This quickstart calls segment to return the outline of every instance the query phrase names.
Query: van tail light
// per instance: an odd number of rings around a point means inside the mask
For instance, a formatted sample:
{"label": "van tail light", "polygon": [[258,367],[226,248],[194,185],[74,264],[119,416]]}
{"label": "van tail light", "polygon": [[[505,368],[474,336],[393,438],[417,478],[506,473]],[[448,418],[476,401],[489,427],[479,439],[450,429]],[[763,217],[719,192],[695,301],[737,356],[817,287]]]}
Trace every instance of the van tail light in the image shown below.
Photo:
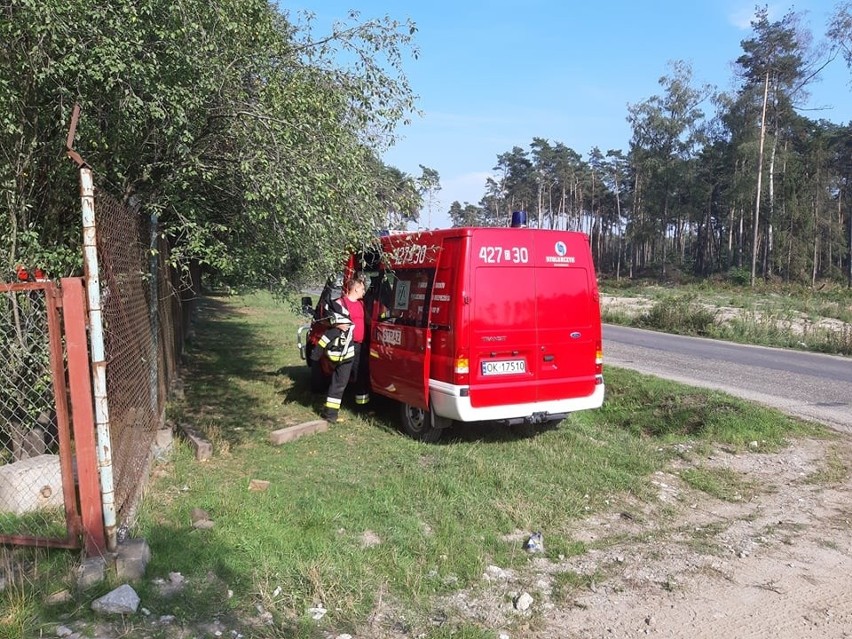
{"label": "van tail light", "polygon": [[603,360],[602,342],[598,341],[596,344],[595,363],[595,371],[597,375],[602,374]]}
{"label": "van tail light", "polygon": [[469,359],[467,355],[462,354],[455,357],[453,371],[455,384],[461,385],[469,383],[469,376],[470,370],[469,363]]}

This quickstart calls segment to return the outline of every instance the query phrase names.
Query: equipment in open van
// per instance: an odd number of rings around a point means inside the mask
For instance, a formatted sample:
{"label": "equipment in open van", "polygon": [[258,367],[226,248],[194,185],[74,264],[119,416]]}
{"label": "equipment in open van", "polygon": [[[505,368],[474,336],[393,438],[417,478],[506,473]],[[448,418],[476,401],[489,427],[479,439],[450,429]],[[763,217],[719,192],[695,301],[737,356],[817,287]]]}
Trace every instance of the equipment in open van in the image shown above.
{"label": "equipment in open van", "polygon": [[[571,412],[602,406],[605,388],[602,370],[602,338],[599,292],[587,235],[576,232],[521,228],[468,227],[391,235],[380,238],[381,252],[351,257],[345,276],[366,265],[372,280],[367,296],[371,392],[396,400],[400,405],[401,425],[406,433],[422,441],[436,441],[451,422],[491,421],[512,424],[537,424],[561,420]],[[312,384],[316,390],[321,383],[324,363],[309,356],[323,330],[321,317],[310,327],[300,329],[299,343],[302,355],[312,368]]]}

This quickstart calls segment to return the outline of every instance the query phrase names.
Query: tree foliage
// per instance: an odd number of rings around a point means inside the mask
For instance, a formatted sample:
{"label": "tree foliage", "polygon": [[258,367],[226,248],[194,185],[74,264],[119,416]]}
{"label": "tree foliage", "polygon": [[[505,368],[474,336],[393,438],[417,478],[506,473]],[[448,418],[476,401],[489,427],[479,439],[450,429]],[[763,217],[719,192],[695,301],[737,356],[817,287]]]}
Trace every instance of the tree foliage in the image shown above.
{"label": "tree foliage", "polygon": [[507,224],[511,210],[527,209],[532,227],[576,229],[588,233],[600,272],[617,275],[740,274],[751,260],[758,276],[814,284],[818,278],[845,278],[852,287],[852,182],[852,125],[809,119],[798,110],[809,83],[840,54],[852,70],[852,4],[839,4],[826,32],[830,46],[816,47],[794,11],[773,22],[766,7],[757,9],[750,36],[741,42],[743,52],[736,61],[738,88],[727,94],[708,86],[696,86],[688,63],[674,61],[659,82],[660,92],[627,107],[632,133],[628,152],[594,148],[584,155],[559,142],[535,136],[526,148],[517,146],[499,155],[479,208],[454,202],[449,212],[453,224]]}
{"label": "tree foliage", "polygon": [[5,264],[38,261],[58,275],[78,269],[79,225],[75,169],[63,156],[66,131],[74,102],[83,108],[74,146],[93,169],[97,186],[138,207],[145,218],[153,212],[171,242],[173,259],[182,264],[198,262],[228,278],[256,283],[297,279],[327,272],[349,245],[366,242],[376,229],[384,225],[388,210],[416,210],[416,191],[401,196],[395,173],[377,158],[394,139],[394,129],[414,111],[413,96],[403,71],[404,58],[413,53],[414,25],[386,18],[362,21],[356,12],[323,36],[314,35],[313,16],[283,14],[263,0],[112,0],[106,4],[71,0],[5,0],[0,21],[0,89],[10,108],[0,116],[0,181]]}

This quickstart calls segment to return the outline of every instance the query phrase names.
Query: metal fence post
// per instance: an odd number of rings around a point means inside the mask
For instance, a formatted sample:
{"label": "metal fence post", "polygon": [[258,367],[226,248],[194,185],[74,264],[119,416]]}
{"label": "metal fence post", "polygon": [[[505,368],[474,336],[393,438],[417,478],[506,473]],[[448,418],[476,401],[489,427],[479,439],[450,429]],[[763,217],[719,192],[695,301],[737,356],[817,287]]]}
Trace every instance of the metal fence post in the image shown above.
{"label": "metal fence post", "polygon": [[92,361],[98,460],[105,533],[107,542],[107,547],[111,552],[116,546],[116,516],[111,441],[109,427],[109,412],[106,383],[106,367],[98,259],[97,253],[93,181],[91,168],[83,165],[80,169],[81,198],[83,222],[84,264],[89,313],[91,360]]}

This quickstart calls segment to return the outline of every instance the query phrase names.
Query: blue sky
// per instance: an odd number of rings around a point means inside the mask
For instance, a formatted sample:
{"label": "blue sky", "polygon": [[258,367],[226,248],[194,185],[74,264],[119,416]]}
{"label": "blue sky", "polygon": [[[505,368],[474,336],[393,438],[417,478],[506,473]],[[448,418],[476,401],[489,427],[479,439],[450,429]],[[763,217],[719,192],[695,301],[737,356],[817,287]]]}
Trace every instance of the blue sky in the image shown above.
{"label": "blue sky", "polygon": [[[351,8],[360,12],[362,20],[384,16],[416,22],[419,59],[408,59],[404,67],[423,114],[398,132],[402,139],[383,156],[386,163],[419,177],[421,164],[437,170],[442,182],[437,205],[421,213],[421,226],[450,226],[446,212],[453,200],[477,204],[499,155],[517,146],[527,149],[534,136],[565,144],[585,157],[592,148],[628,150],[630,135],[626,108],[662,92],[657,80],[669,72],[668,61],[681,59],[692,64],[695,86],[707,83],[726,90],[735,87],[733,63],[742,52],[740,42],[750,36],[755,0],[606,0],[579,2],[575,0],[454,0],[410,0],[404,3],[375,0],[322,0],[301,7],[297,2],[282,4],[289,12],[307,8],[316,14],[316,35],[326,32],[333,21],[343,19]],[[838,58],[822,74],[822,80],[810,87],[809,116],[846,124],[852,120],[852,74]],[[804,13],[816,44],[823,41],[827,22],[837,3],[833,0],[809,0],[796,3],[769,4],[770,19],[779,19],[790,9]]]}

